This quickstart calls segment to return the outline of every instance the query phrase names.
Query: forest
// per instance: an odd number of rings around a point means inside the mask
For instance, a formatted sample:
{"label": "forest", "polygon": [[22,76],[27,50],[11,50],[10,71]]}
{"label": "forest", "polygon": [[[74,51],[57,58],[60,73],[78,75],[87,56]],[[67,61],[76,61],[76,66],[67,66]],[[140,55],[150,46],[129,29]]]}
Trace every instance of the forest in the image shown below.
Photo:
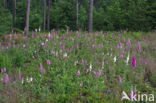
{"label": "forest", "polygon": [[[94,0],[92,4],[89,3],[89,0],[31,0],[30,5],[29,21],[29,25],[30,31],[35,31],[35,29],[41,28],[42,31],[49,31],[53,29],[65,29],[65,31],[68,27],[70,30],[76,30],[80,29],[86,31],[90,30],[89,29],[90,5],[92,9],[91,13],[93,17],[91,18],[93,19],[91,24],[93,25],[92,29],[95,31],[114,31],[125,30],[127,29],[133,31],[149,31],[155,29],[156,23],[155,15],[156,13],[156,4],[155,0]],[[1,0],[0,3],[0,32],[4,34],[4,32],[9,32],[13,29],[14,29],[19,32],[21,32],[25,30],[26,24],[27,4],[27,0]]]}
{"label": "forest", "polygon": [[156,0],[0,0],[0,103],[155,103],[156,99],[156,19]]}

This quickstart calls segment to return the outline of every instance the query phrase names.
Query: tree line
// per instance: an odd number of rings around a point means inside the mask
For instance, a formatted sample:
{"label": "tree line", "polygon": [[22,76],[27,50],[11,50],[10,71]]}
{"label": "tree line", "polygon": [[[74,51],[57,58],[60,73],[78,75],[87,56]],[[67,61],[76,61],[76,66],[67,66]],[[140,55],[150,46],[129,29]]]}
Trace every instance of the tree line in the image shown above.
{"label": "tree line", "polygon": [[156,1],[154,0],[1,0],[0,3],[0,32],[4,33],[9,31],[12,29],[14,29],[18,31],[25,31],[27,35],[29,30],[31,31],[36,29],[40,27],[44,31],[49,31],[53,29],[66,29],[68,28],[72,30],[76,30],[81,29],[87,31],[117,31],[122,29],[124,30],[129,29],[127,30],[138,31],[147,31],[155,29],[156,23]]}

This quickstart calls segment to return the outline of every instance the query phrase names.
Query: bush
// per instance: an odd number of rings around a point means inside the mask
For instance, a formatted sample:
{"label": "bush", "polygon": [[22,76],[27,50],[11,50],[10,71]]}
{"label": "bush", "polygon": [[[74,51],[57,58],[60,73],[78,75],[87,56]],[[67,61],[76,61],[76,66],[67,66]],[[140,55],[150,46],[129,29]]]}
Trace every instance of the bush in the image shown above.
{"label": "bush", "polygon": [[2,51],[0,51],[0,69],[4,68],[11,69],[12,65],[10,58],[9,59],[8,55],[2,53]]}

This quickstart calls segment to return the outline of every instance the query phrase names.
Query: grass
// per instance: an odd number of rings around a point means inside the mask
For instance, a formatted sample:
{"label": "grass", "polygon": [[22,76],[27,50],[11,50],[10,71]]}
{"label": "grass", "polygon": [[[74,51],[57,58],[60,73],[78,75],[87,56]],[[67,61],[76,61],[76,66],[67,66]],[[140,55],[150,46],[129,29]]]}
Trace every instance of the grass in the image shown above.
{"label": "grass", "polygon": [[[137,92],[151,94],[156,92],[156,73],[155,69],[156,65],[156,48],[155,46],[156,42],[154,38],[156,38],[155,32],[150,33],[134,32],[109,32],[105,33],[99,32],[90,33],[76,32],[62,32],[54,31],[49,34],[43,33],[35,33],[27,37],[19,34],[13,33],[0,38],[0,49],[1,47],[0,56],[0,67],[1,71],[0,76],[0,102],[3,103],[126,103],[132,101],[125,100],[121,101],[122,92],[125,91],[129,95],[133,89],[137,91]],[[136,66],[132,66],[132,57],[136,57]],[[130,44],[126,45],[128,40],[130,40]],[[3,72],[3,68],[6,68],[6,72]],[[138,47],[139,43],[141,45],[140,50]],[[6,80],[6,75],[8,75],[8,80]],[[118,47],[119,43],[123,45]]]}

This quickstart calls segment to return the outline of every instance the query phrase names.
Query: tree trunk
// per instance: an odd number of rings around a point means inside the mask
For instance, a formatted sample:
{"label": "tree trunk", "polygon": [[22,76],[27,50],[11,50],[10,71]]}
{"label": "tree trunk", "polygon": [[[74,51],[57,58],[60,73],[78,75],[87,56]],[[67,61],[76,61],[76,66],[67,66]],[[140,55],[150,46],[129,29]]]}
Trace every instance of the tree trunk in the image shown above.
{"label": "tree trunk", "polygon": [[45,32],[46,26],[46,0],[44,0],[44,11],[43,24],[43,29]]}
{"label": "tree trunk", "polygon": [[47,28],[49,32],[50,29],[50,12],[51,4],[51,0],[49,0],[48,5],[48,15]]}
{"label": "tree trunk", "polygon": [[26,20],[26,27],[25,28],[26,34],[28,37],[29,31],[29,21],[30,9],[30,4],[31,0],[27,0],[27,7]]}
{"label": "tree trunk", "polygon": [[89,32],[92,32],[93,28],[93,0],[90,0],[89,9],[89,24],[88,22],[89,26],[88,24],[89,30]]}
{"label": "tree trunk", "polygon": [[4,0],[4,7],[6,10],[7,6],[7,0]]}
{"label": "tree trunk", "polygon": [[78,0],[76,0],[76,26],[78,30],[78,17],[79,9],[78,2],[79,4]]}
{"label": "tree trunk", "polygon": [[13,11],[12,22],[12,27],[14,27],[15,20],[16,12],[16,0],[13,0],[12,3],[13,7]]}

